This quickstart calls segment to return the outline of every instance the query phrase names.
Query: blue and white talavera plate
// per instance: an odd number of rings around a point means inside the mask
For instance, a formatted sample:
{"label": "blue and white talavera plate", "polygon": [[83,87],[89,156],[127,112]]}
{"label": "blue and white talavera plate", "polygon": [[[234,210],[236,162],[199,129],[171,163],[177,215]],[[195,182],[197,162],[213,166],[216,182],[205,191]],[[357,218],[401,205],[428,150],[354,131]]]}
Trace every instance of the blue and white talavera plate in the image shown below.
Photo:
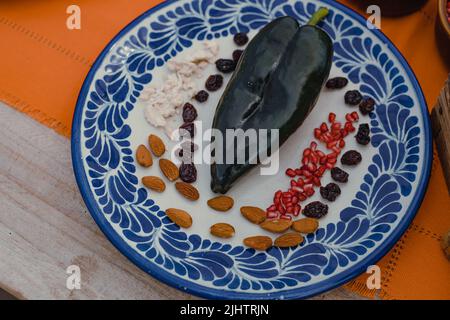
{"label": "blue and white talavera plate", "polygon": [[[73,121],[72,148],[74,170],[82,195],[95,221],[113,244],[135,264],[156,278],[176,288],[208,298],[244,299],[278,298],[283,299],[308,297],[341,285],[365,271],[368,266],[374,264],[393,246],[409,225],[419,207],[426,189],[432,160],[432,143],[427,108],[419,85],[406,61],[390,41],[378,30],[368,29],[363,18],[344,6],[329,0],[181,0],[164,2],[136,19],[117,35],[100,55],[87,76],[79,96]],[[364,160],[354,169],[350,170],[350,181],[342,187],[342,195],[330,205],[329,214],[320,221],[320,230],[308,236],[300,247],[289,249],[272,248],[265,252],[257,252],[242,246],[242,238],[263,233],[260,228],[241,218],[238,208],[243,205],[268,206],[275,190],[287,188],[289,181],[284,174],[285,169],[297,165],[300,154],[312,138],[312,130],[319,125],[331,110],[341,116],[352,109],[343,103],[344,90],[330,91],[324,89],[314,110],[298,130],[281,148],[280,172],[273,176],[259,176],[259,170],[254,170],[229,191],[237,206],[231,213],[221,214],[209,211],[205,200],[211,197],[209,168],[206,164],[198,167],[199,178],[196,184],[202,199],[194,203],[182,198],[170,183],[163,194],[154,194],[143,187],[140,181],[144,175],[160,175],[157,165],[146,169],[136,165],[133,154],[139,144],[145,144],[151,132],[163,137],[170,148],[170,142],[164,134],[146,123],[139,97],[143,88],[151,83],[158,83],[167,71],[166,62],[173,57],[186,52],[208,40],[220,43],[220,57],[228,57],[235,48],[231,35],[239,31],[248,32],[251,37],[273,18],[288,15],[294,17],[303,25],[320,6],[327,6],[331,13],[320,25],[334,41],[334,61],[331,76],[344,75],[351,80],[347,88],[356,88],[377,101],[374,114],[359,121],[371,122],[372,145],[359,147],[351,136],[347,138],[347,148],[360,149]],[[194,223],[190,229],[180,229],[165,216],[164,209],[169,207],[183,208],[192,214]],[[228,222],[235,226],[236,234],[231,240],[220,240],[209,235],[209,226],[217,222]],[[211,94],[207,104],[197,107],[204,127],[209,127],[221,92]],[[327,173],[323,182],[330,179]],[[215,72],[213,66],[207,73]],[[311,200],[320,199],[316,194]]]}

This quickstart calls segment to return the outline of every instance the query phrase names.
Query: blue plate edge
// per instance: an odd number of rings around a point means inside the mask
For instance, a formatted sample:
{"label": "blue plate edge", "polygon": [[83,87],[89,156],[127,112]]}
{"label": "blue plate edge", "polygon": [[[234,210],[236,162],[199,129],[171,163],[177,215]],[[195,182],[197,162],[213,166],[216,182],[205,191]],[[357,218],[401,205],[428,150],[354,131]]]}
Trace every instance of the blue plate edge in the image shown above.
{"label": "blue plate edge", "polygon": [[[91,81],[106,55],[119,39],[138,23],[160,9],[177,2],[179,0],[167,0],[146,11],[123,28],[107,45],[96,59],[84,81],[77,100],[74,112],[72,127],[71,147],[73,168],[78,187],[85,203],[91,215],[101,230],[115,247],[138,267],[155,278],[171,286],[195,295],[212,299],[298,299],[307,298],[343,285],[365,271],[367,266],[375,264],[393,247],[404,233],[415,216],[425,195],[429,181],[433,156],[431,126],[427,104],[421,87],[410,65],[398,49],[384,34],[381,30],[373,30],[374,34],[381,40],[388,45],[406,71],[415,91],[419,93],[419,101],[424,120],[425,152],[429,156],[424,159],[424,167],[413,203],[406,214],[404,219],[384,242],[366,258],[361,261],[357,265],[319,283],[300,288],[261,294],[255,293],[246,293],[208,288],[178,277],[162,269],[157,265],[145,259],[137,253],[129,250],[129,245],[119,237],[106,220],[98,208],[90,189],[81,160],[80,140],[81,112],[88,92]],[[349,7],[332,0],[322,0],[331,6],[343,11],[359,22],[365,25],[365,18]],[[151,269],[146,268],[145,265],[150,265]]]}

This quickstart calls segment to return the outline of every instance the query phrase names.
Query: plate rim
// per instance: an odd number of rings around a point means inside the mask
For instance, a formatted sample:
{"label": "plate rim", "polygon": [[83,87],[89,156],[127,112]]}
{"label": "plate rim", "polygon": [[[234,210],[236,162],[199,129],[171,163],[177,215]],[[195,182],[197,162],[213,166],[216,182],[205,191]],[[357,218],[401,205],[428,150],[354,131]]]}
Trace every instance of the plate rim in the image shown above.
{"label": "plate rim", "polygon": [[[300,288],[288,289],[274,292],[258,293],[237,292],[207,287],[179,277],[165,270],[151,261],[147,260],[136,252],[122,239],[105,218],[94,198],[85,173],[81,155],[80,134],[83,107],[93,79],[104,59],[114,45],[129,31],[142,21],[156,12],[179,1],[180,0],[166,0],[144,12],[125,26],[122,30],[113,37],[97,57],[84,80],[76,102],[72,123],[71,136],[71,153],[73,170],[79,190],[90,214],[102,232],[120,253],[126,257],[135,265],[148,274],[167,285],[185,292],[210,299],[304,299],[331,290],[348,282],[364,272],[367,266],[375,264],[389,252],[405,232],[416,215],[424,198],[430,179],[433,156],[431,126],[428,108],[422,89],[413,70],[406,59],[400,51],[380,29],[373,29],[372,33],[384,43],[397,59],[406,72],[418,97],[421,113],[423,117],[425,142],[424,147],[425,158],[423,168],[417,188],[416,195],[412,200],[403,220],[399,223],[394,231],[370,254],[355,265],[335,275],[317,283]],[[321,0],[330,7],[340,10],[364,25],[367,21],[364,17],[351,8],[332,0]]]}

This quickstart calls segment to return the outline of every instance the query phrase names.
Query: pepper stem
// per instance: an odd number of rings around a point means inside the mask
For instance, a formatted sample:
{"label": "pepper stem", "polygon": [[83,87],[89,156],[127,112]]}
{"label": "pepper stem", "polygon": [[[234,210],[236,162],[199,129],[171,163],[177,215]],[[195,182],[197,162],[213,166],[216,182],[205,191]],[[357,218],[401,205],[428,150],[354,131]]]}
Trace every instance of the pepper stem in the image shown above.
{"label": "pepper stem", "polygon": [[322,7],[321,7],[314,13],[310,19],[307,24],[310,25],[315,26],[327,16],[329,12],[328,8]]}

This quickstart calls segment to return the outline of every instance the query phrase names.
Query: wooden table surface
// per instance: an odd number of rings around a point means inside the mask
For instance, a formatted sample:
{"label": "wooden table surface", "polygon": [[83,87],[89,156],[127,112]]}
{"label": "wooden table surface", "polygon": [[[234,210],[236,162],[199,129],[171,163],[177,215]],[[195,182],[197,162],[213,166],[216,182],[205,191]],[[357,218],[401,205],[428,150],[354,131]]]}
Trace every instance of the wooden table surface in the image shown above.
{"label": "wooden table surface", "polygon": [[[196,297],[169,287],[148,275],[135,266],[115,249],[98,228],[88,212],[77,187],[71,166],[70,141],[21,113],[5,105],[0,103],[0,288],[20,299],[197,299]],[[78,265],[81,270],[81,290],[66,289],[66,268],[71,265]],[[317,297],[317,299],[358,299],[359,297],[343,288],[339,288]]]}

